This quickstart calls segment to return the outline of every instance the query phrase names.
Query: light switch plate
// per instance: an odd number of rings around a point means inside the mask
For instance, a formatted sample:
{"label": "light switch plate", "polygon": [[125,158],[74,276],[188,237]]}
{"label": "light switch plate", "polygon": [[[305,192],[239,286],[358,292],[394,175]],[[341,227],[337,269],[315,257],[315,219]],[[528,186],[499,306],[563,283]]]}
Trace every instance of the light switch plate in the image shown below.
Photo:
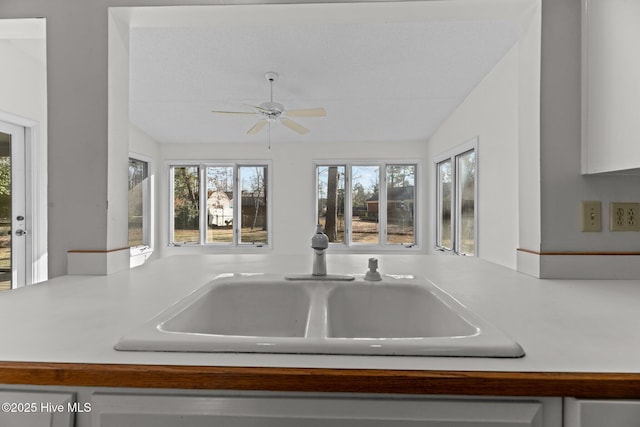
{"label": "light switch plate", "polygon": [[640,231],[640,218],[637,216],[640,209],[640,203],[618,202],[612,202],[610,205],[610,231]]}
{"label": "light switch plate", "polygon": [[582,232],[602,232],[602,205],[600,201],[582,201],[581,206],[580,227]]}

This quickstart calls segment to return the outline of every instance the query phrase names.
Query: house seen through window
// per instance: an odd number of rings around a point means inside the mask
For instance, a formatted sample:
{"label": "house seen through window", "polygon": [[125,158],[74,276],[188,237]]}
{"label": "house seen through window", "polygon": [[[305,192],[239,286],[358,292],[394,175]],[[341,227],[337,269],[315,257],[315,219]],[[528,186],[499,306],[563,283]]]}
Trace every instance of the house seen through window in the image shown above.
{"label": "house seen through window", "polygon": [[247,245],[264,246],[269,244],[269,227],[268,166],[263,164],[250,165],[238,164],[199,164],[195,165],[170,165],[171,201],[170,241],[174,245]]}
{"label": "house seen through window", "polygon": [[349,247],[372,245],[388,247],[392,245],[410,247],[416,245],[416,164],[395,164],[379,163],[375,164],[320,164],[316,166],[317,199],[317,220],[323,227],[331,242]]}

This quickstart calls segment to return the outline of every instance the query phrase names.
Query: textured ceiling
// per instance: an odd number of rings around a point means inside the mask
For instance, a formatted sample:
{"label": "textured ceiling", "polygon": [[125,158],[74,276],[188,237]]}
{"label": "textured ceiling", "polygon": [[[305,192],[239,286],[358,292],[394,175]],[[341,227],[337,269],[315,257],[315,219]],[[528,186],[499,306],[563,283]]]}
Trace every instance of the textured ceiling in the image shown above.
{"label": "textured ceiling", "polygon": [[358,19],[333,19],[329,22],[302,22],[289,10],[286,15],[275,23],[238,18],[224,23],[160,26],[149,24],[130,28],[130,120],[157,141],[169,143],[198,143],[254,141],[266,138],[265,131],[257,135],[246,135],[246,131],[259,119],[251,115],[239,116],[212,114],[211,110],[252,111],[245,104],[257,105],[269,99],[269,85],[263,75],[268,71],[275,71],[281,76],[274,85],[274,100],[283,104],[288,109],[323,107],[327,110],[327,118],[294,118],[312,131],[303,137],[280,125],[272,129],[272,140],[321,142],[326,141],[402,141],[426,139],[465,98],[480,81],[518,40],[520,29],[517,18],[457,19],[449,14],[445,19],[413,19],[369,22],[356,12]]}

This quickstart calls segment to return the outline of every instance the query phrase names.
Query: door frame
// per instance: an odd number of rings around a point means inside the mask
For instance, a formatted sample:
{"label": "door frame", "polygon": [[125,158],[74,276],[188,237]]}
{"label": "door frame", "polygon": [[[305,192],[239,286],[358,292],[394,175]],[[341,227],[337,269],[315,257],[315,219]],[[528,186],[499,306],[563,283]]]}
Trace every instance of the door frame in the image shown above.
{"label": "door frame", "polygon": [[48,227],[47,206],[48,201],[47,180],[46,144],[41,139],[40,124],[35,121],[0,110],[0,121],[14,125],[20,126],[25,129],[24,141],[25,149],[25,214],[26,220],[25,227],[27,231],[25,257],[25,284],[28,285],[48,280],[48,248],[47,231]]}

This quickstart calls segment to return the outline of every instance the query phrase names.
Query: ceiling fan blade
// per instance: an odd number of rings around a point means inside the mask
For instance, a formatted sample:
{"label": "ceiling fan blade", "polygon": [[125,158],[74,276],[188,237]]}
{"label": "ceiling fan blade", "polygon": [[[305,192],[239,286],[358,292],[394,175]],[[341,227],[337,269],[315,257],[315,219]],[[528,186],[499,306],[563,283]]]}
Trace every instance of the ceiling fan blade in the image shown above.
{"label": "ceiling fan blade", "polygon": [[268,112],[271,111],[267,109],[260,106],[250,104],[246,103],[243,104],[249,107],[254,108],[260,111]]}
{"label": "ceiling fan blade", "polygon": [[247,132],[248,135],[252,135],[256,134],[267,124],[267,120],[263,118],[264,119],[261,119],[250,129]]}
{"label": "ceiling fan blade", "polygon": [[249,112],[231,111],[225,111],[213,110],[210,112],[220,114],[230,114],[249,115],[254,115],[257,113],[253,112]]}
{"label": "ceiling fan blade", "polygon": [[325,117],[327,114],[325,108],[309,108],[307,109],[302,109],[288,110],[285,112],[287,116],[294,117]]}
{"label": "ceiling fan blade", "polygon": [[285,126],[297,133],[303,135],[309,132],[309,129],[308,129],[288,118],[285,117],[280,119],[281,123]]}

